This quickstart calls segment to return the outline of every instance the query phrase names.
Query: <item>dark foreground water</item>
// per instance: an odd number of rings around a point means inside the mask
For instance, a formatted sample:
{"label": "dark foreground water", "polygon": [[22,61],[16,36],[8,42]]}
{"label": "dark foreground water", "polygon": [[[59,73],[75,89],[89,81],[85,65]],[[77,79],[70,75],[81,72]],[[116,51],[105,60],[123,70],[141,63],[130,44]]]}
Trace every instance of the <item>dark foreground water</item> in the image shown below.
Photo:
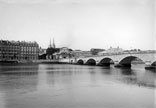
{"label": "dark foreground water", "polygon": [[130,69],[118,69],[113,67],[107,68],[96,66],[65,65],[51,64],[33,64],[29,65],[15,65],[5,66],[7,65],[0,66],[0,108],[156,108],[155,100],[156,86],[155,81],[156,73],[149,71],[144,71],[144,65],[135,65]]}

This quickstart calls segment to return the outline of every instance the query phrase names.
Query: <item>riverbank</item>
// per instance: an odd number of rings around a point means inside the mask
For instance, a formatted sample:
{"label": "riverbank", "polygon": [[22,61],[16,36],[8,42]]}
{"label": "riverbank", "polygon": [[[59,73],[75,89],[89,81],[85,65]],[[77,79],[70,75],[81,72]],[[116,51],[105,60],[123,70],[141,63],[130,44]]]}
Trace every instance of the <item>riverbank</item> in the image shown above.
{"label": "riverbank", "polygon": [[19,60],[21,61],[16,60],[12,60],[0,61],[0,64],[28,64],[32,63],[35,64],[33,63],[38,64],[42,63],[49,64],[76,64],[72,62],[71,63],[70,59],[62,59],[58,60]]}

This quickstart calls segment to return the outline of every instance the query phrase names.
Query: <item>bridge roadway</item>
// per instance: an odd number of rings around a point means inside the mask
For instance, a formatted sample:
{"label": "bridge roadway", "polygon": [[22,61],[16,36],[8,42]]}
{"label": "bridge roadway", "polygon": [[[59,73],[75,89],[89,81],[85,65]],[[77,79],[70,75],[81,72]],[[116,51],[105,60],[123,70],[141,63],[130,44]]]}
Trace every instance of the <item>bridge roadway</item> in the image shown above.
{"label": "bridge roadway", "polygon": [[[100,55],[96,56],[84,57],[80,57],[74,60],[75,63],[83,65],[83,64],[90,65],[97,65],[106,66],[110,66],[110,64],[114,63],[116,67],[131,67],[131,62],[134,60],[139,59],[147,65],[151,67],[156,68],[156,51],[151,51],[153,52],[139,52],[131,53],[133,52],[125,53],[117,53],[101,55],[100,57]],[[73,63],[73,60],[72,61]]]}

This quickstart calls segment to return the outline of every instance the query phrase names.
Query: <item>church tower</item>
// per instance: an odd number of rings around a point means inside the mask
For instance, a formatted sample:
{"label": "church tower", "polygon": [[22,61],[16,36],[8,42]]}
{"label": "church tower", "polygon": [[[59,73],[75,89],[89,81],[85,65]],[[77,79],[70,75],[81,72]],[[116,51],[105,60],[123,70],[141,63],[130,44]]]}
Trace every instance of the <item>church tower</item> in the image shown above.
{"label": "church tower", "polygon": [[49,48],[56,48],[55,43],[54,37],[53,40],[53,45],[51,42],[51,37],[50,40]]}
{"label": "church tower", "polygon": [[51,39],[50,37],[50,41],[49,48],[52,48]]}
{"label": "church tower", "polygon": [[53,39],[53,48],[56,48],[55,43],[54,37]]}

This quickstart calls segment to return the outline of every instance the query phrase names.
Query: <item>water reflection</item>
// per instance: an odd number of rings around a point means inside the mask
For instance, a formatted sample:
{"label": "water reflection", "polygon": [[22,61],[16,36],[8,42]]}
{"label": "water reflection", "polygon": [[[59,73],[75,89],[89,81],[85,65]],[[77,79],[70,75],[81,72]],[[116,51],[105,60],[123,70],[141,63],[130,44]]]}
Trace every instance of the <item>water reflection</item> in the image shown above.
{"label": "water reflection", "polygon": [[129,84],[136,85],[140,87],[156,88],[154,87],[156,87],[155,78],[155,73],[153,73],[150,71],[143,71],[132,69],[120,69],[121,75],[120,79],[118,79],[124,83]]}
{"label": "water reflection", "polygon": [[[133,69],[115,69],[111,67],[109,68],[93,66],[87,66],[79,68],[78,69],[73,66],[66,67],[66,66],[57,67],[53,66],[55,67],[47,67],[47,83],[50,84],[54,84],[60,82],[67,84],[65,83],[72,83],[76,80],[73,78],[77,78],[78,75],[79,79],[84,80],[85,80],[86,77],[87,81],[89,77],[88,74],[90,74],[90,81],[94,82],[98,81],[102,79],[105,81],[107,79],[115,82],[117,80],[121,81],[123,83],[130,84],[147,87],[151,87],[155,88],[155,82],[154,84],[155,78],[155,73],[142,71]],[[49,69],[51,70],[48,70]],[[83,78],[85,79],[82,79]]]}
{"label": "water reflection", "polygon": [[130,76],[134,75],[135,75],[135,74],[134,70],[130,69],[121,69],[122,76],[123,75],[132,75]]}
{"label": "water reflection", "polygon": [[19,90],[23,91],[27,90],[31,88],[31,89],[35,89],[38,82],[37,80],[38,80],[37,76],[38,72],[38,65],[9,65],[11,66],[5,65],[1,65],[0,68],[0,91],[5,91],[3,92],[12,91],[10,92]]}
{"label": "water reflection", "polygon": [[142,76],[142,80],[141,78],[142,81],[142,85],[143,83],[146,87],[155,88],[156,88],[156,73],[152,71],[148,70],[147,69],[143,75]]}
{"label": "water reflection", "polygon": [[[102,107],[113,108],[111,107],[122,108],[131,108],[131,107],[135,108],[144,107],[153,108],[154,106],[155,75],[155,73],[150,71],[146,71],[139,67],[130,69],[122,69],[111,67],[109,68],[97,66],[89,66],[69,65],[47,64],[27,64],[23,65],[15,65],[5,66],[7,65],[0,66],[0,102],[4,102],[0,106],[0,108],[34,108],[32,107],[41,108],[45,107],[50,108],[84,108],[82,107],[88,108],[93,107],[95,108]],[[120,99],[117,98],[120,97]]]}
{"label": "water reflection", "polygon": [[14,65],[0,65],[0,95],[2,92],[3,96],[1,98],[0,96],[0,101],[3,101],[3,107],[1,103],[0,107],[9,108],[16,108],[19,101],[17,98],[19,96],[23,96],[21,95],[27,94],[31,92],[33,92],[37,90],[38,80],[38,65],[32,64],[18,64]]}
{"label": "water reflection", "polygon": [[0,65],[0,74],[9,74],[7,75],[14,74],[12,75],[18,74],[16,75],[21,74],[37,74],[38,66],[37,64],[16,64],[14,65]]}

